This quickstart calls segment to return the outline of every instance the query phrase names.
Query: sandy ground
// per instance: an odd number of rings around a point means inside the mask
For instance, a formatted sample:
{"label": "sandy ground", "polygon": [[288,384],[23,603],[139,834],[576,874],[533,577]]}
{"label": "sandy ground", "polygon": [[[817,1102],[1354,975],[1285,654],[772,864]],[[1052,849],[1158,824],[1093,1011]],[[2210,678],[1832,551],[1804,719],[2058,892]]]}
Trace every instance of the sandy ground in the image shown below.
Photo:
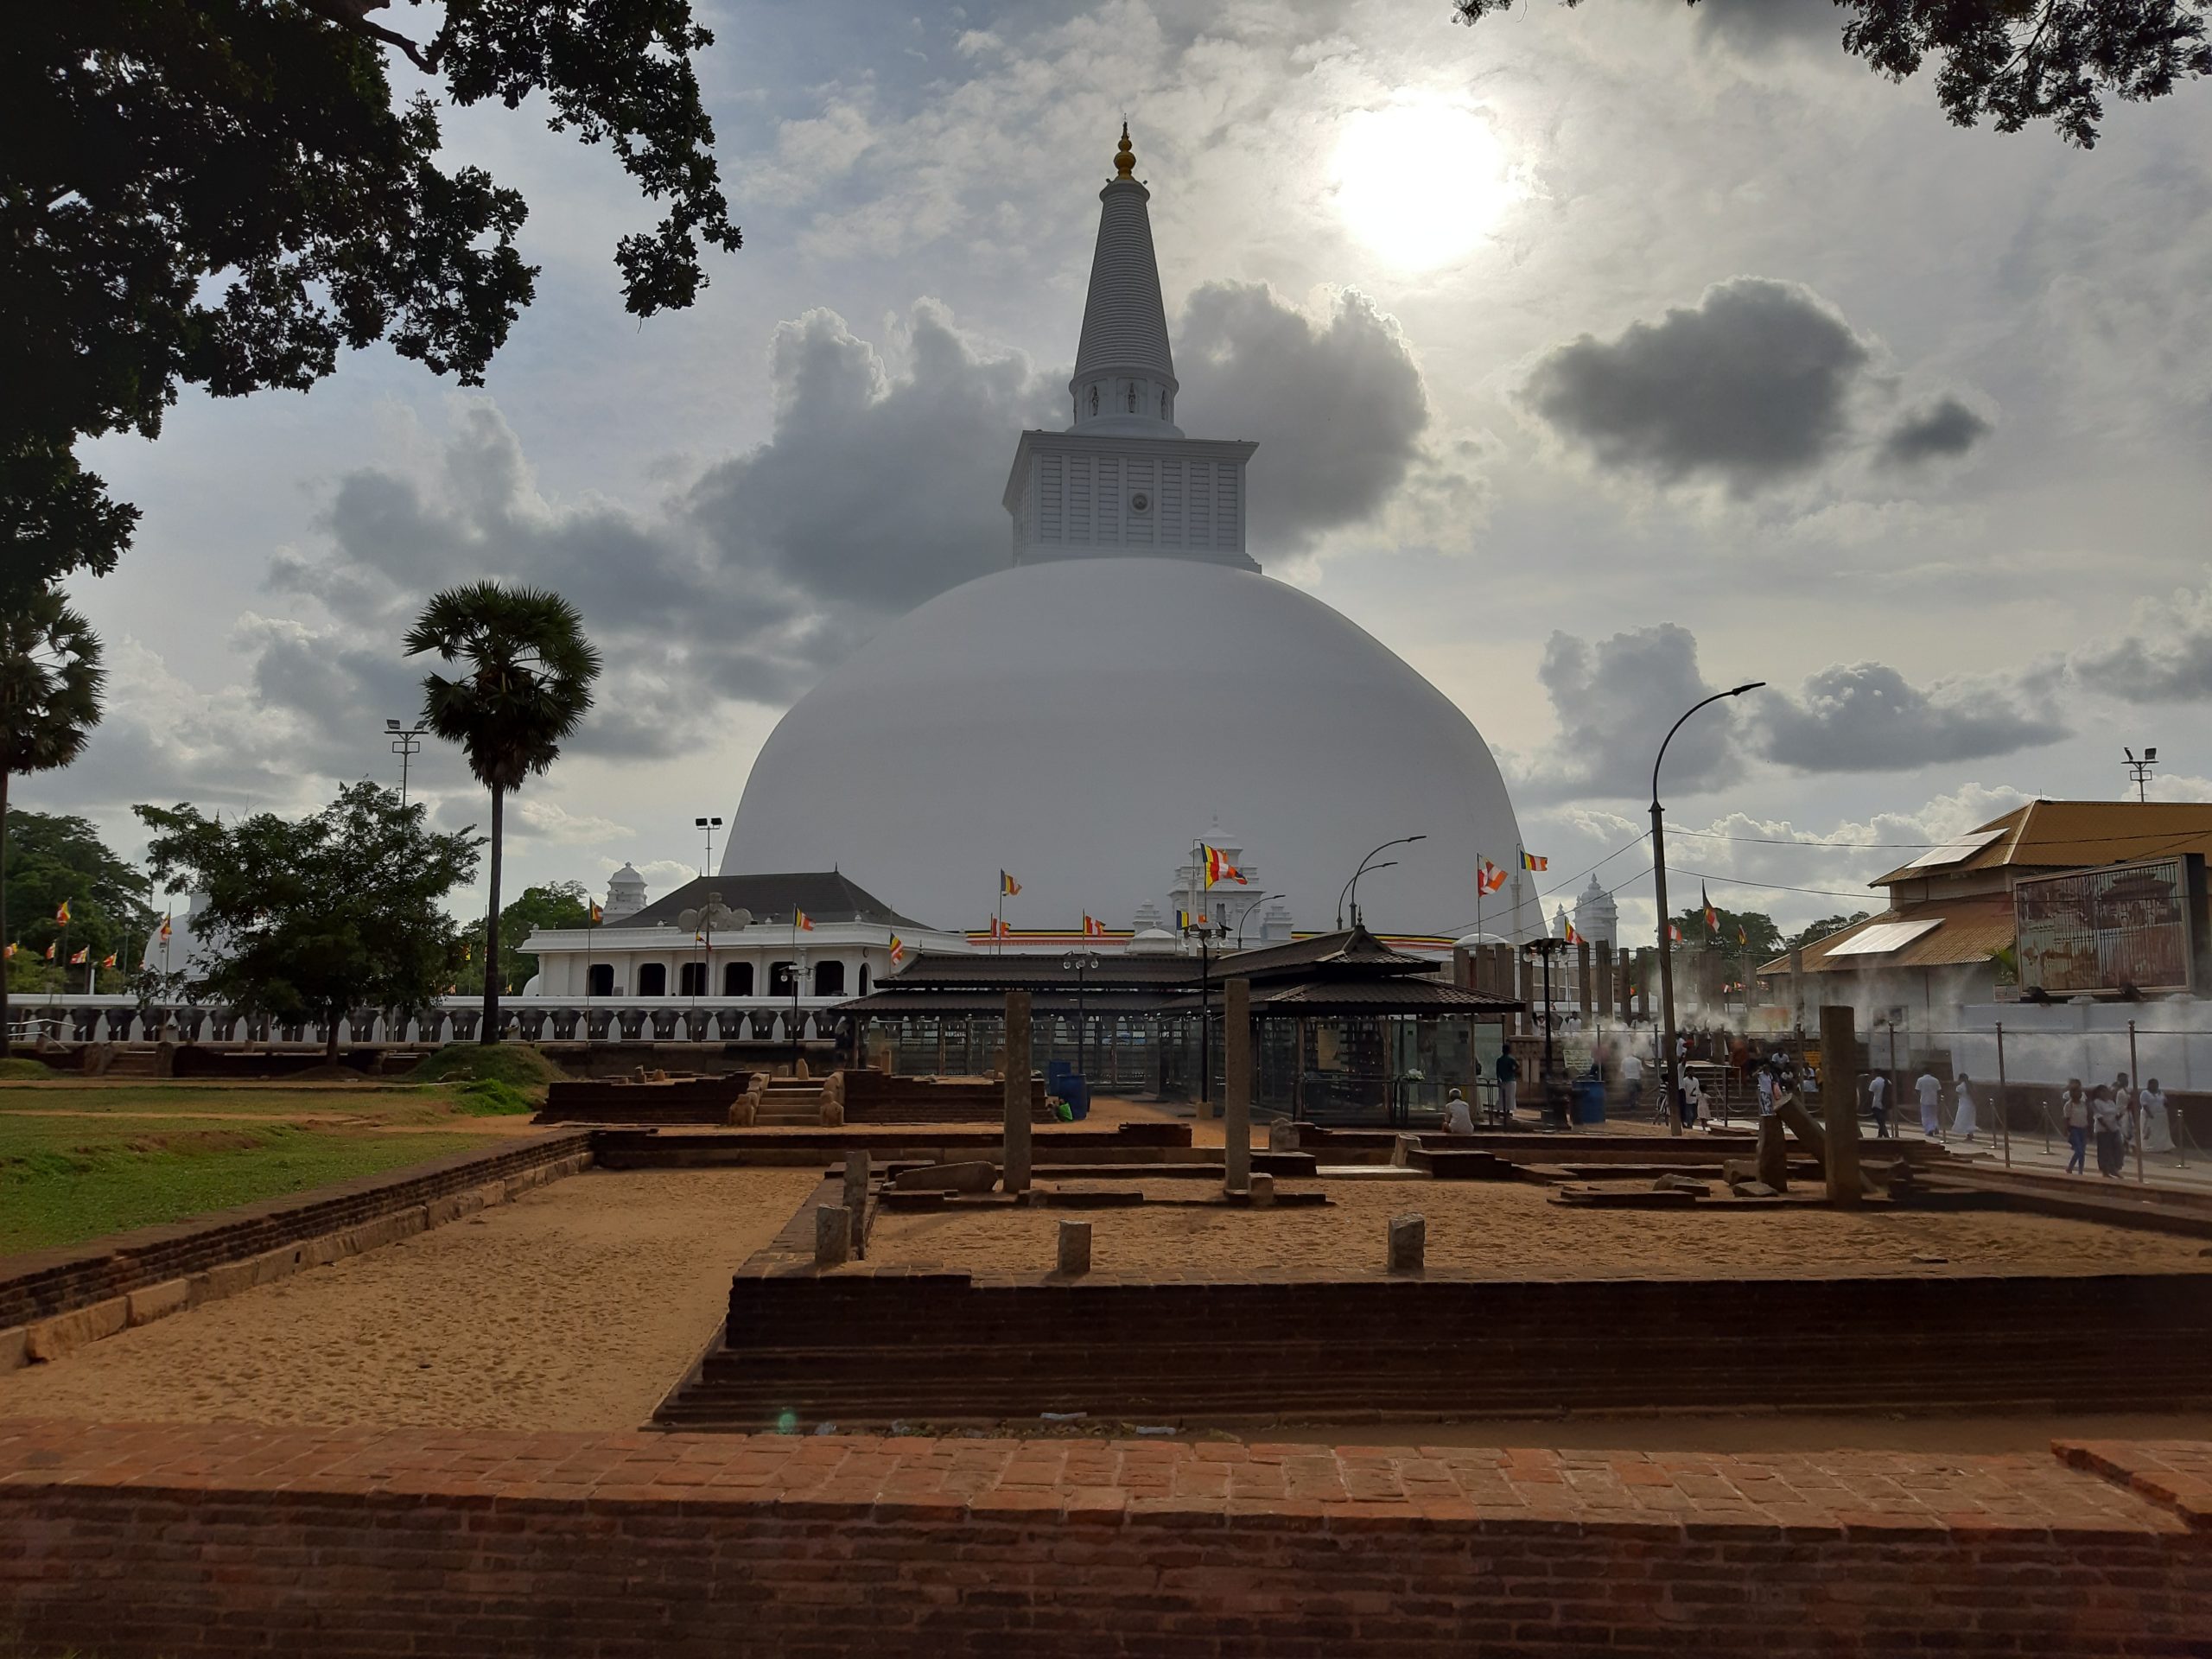
{"label": "sandy ground", "polygon": [[774,1236],[820,1178],[817,1169],[586,1173],[429,1233],[92,1344],[64,1360],[0,1375],[0,1416],[561,1429],[632,1428],[641,1424],[715,1331],[735,1266]]}
{"label": "sandy ground", "polygon": [[[1551,1204],[1548,1188],[1510,1183],[1366,1182],[1327,1181],[1328,1208],[1262,1211],[1175,1207],[884,1214],[872,1236],[869,1266],[930,1264],[982,1269],[1047,1272],[1054,1267],[1058,1223],[1079,1218],[1093,1224],[1093,1268],[1119,1272],[1232,1272],[1240,1267],[1293,1268],[1332,1274],[1382,1272],[1389,1217],[1414,1211],[1426,1216],[1427,1264],[1497,1276],[1673,1277],[1863,1273],[1937,1276],[1983,1272],[2212,1271],[2201,1241],[2045,1217],[1995,1213],[1838,1212],[1815,1206],[1673,1211],[1579,1209]],[[1144,1182],[1147,1197],[1192,1198],[1207,1190],[1198,1180]],[[1279,1192],[1310,1189],[1315,1183],[1281,1182]]]}

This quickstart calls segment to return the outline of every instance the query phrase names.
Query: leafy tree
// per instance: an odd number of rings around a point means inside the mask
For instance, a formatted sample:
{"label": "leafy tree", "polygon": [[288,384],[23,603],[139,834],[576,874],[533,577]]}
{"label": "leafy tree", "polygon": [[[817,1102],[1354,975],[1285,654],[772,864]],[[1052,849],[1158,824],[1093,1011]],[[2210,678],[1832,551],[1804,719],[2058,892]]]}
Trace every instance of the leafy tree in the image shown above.
{"label": "leafy tree", "polygon": [[[81,817],[10,810],[3,855],[0,855],[6,921],[0,938],[22,946],[12,965],[18,977],[10,983],[27,990],[83,990],[87,980],[82,969],[67,969],[66,956],[86,947],[94,964],[114,954],[118,967],[99,970],[95,989],[122,990],[158,919],[149,901],[151,883],[141,869],[111,852],[92,824]],[[43,953],[47,944],[66,943],[67,951],[57,950],[55,967],[65,969],[48,976]],[[71,918],[65,935],[54,915],[64,899],[70,904]]]}
{"label": "leafy tree", "polygon": [[[2000,132],[2017,132],[2031,120],[2050,119],[2066,139],[2084,148],[2094,147],[2107,93],[2134,102],[2165,96],[2180,79],[2212,75],[2212,42],[2207,39],[2212,0],[1832,0],[1845,16],[1840,33],[1843,49],[1895,81],[1917,74],[1929,56],[1937,58],[1936,95],[1954,124],[1969,128],[1988,116]],[[1473,24],[1490,13],[1510,10],[1515,0],[1453,0],[1457,22]]]}
{"label": "leafy tree", "polygon": [[[10,601],[0,596],[0,919],[8,915],[7,879],[10,781],[13,776],[65,766],[76,760],[100,715],[99,696],[105,682],[99,641],[82,616],[68,607],[61,594],[41,588]],[[0,954],[0,1058],[9,1052],[8,959]],[[0,397],[0,407],[15,400],[13,392]]]}
{"label": "leafy tree", "polygon": [[408,655],[430,652],[465,671],[455,679],[433,673],[425,678],[424,722],[435,735],[461,746],[473,774],[491,791],[492,810],[481,1041],[497,1042],[502,965],[499,905],[505,798],[532,773],[543,775],[589,707],[601,659],[583,633],[581,614],[566,599],[550,591],[481,582],[438,592],[405,638]]}
{"label": "leafy tree", "polygon": [[1808,946],[1821,939],[1844,928],[1869,919],[1870,912],[1859,910],[1847,915],[1837,914],[1815,921],[1784,942],[1783,949],[1795,949]]}
{"label": "leafy tree", "polygon": [[152,833],[149,854],[155,875],[207,896],[194,919],[201,941],[190,987],[194,993],[279,1020],[328,1022],[326,1057],[336,1060],[340,1018],[360,1007],[421,1008],[439,995],[461,958],[459,934],[441,901],[474,874],[480,841],[469,833],[433,834],[425,830],[421,805],[401,806],[395,793],[366,781],[344,787],[328,808],[296,821],[263,812],[226,824],[188,806],[134,809]]}
{"label": "leafy tree", "polygon": [[[388,339],[399,353],[474,385],[533,293],[535,272],[516,248],[526,204],[480,168],[442,162],[435,92],[463,108],[496,98],[511,110],[542,93],[552,127],[607,146],[664,215],[657,228],[622,237],[614,250],[629,310],[640,317],[690,304],[703,284],[702,246],[737,249],[692,62],[713,37],[693,22],[689,0],[446,0],[425,40],[369,21],[389,0],[71,0],[13,9],[0,65],[0,588],[24,592],[70,569],[110,570],[138,518],[74,458],[79,437],[129,429],[152,438],[183,385],[220,396],[306,387],[334,371],[339,352]],[[435,86],[397,102],[386,73],[395,52]]]}
{"label": "leafy tree", "polygon": [[[519,989],[537,970],[536,958],[519,950],[519,945],[536,929],[581,928],[587,925],[589,899],[585,886],[575,880],[530,887],[500,912],[499,975],[501,985]],[[480,918],[465,928],[462,937],[471,961],[484,959],[486,925]]]}
{"label": "leafy tree", "polygon": [[1769,959],[1781,946],[1781,934],[1769,914],[1759,912],[1738,912],[1716,905],[1713,908],[1719,925],[1717,931],[1708,927],[1702,907],[1693,905],[1674,918],[1685,945],[1718,950],[1732,965],[1748,953],[1754,963]]}

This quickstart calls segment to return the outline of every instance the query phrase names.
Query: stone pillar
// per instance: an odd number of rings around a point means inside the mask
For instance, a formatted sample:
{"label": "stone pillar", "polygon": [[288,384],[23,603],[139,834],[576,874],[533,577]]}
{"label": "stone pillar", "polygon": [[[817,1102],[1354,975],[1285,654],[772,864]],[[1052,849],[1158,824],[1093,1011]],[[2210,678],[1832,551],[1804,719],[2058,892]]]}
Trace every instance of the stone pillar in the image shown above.
{"label": "stone pillar", "polygon": [[1578,941],[1576,947],[1576,976],[1579,1013],[1585,1027],[1590,1024],[1592,1010],[1592,957],[1591,948],[1588,941]]}
{"label": "stone pillar", "polygon": [[1092,1226],[1088,1221],[1061,1220],[1058,1231],[1058,1272],[1064,1275],[1077,1276],[1090,1271],[1091,1262]]}
{"label": "stone pillar", "polygon": [[1009,1193],[1027,1192],[1031,1179],[1031,1039],[1032,997],[1027,990],[1009,990],[1005,996],[1005,1116],[1001,1160],[1004,1190]]}
{"label": "stone pillar", "polygon": [[850,1217],[850,1236],[854,1255],[866,1258],[866,1209],[870,1173],[870,1156],[867,1150],[854,1148],[847,1152],[844,1167],[844,1203]]}
{"label": "stone pillar", "polygon": [[1756,1171],[1758,1180],[1777,1192],[1786,1190],[1788,1184],[1787,1165],[1788,1156],[1786,1129],[1780,1117],[1770,1115],[1758,1118],[1756,1157]]}
{"label": "stone pillar", "polygon": [[1598,1013],[1601,1017],[1611,1016],[1614,1011],[1614,991],[1617,975],[1613,950],[1610,944],[1600,942],[1597,949],[1594,963],[1595,985]]}
{"label": "stone pillar", "polygon": [[1423,1271],[1425,1263],[1425,1217],[1417,1212],[1394,1217],[1389,1224],[1388,1244],[1388,1268],[1392,1273]]}
{"label": "stone pillar", "polygon": [[1473,988],[1473,961],[1471,950],[1455,945],[1452,954],[1452,984],[1459,988],[1466,989]]}
{"label": "stone pillar", "polygon": [[816,1236],[815,1257],[817,1268],[828,1268],[843,1264],[850,1258],[851,1213],[841,1205],[823,1204],[816,1208]]}
{"label": "stone pillar", "polygon": [[1820,1010],[1821,1101],[1826,1154],[1826,1192],[1830,1203],[1844,1207],[1855,1207],[1862,1198],[1856,1103],[1857,1047],[1853,1008],[1847,1006],[1823,1006]]}
{"label": "stone pillar", "polygon": [[1250,1136],[1251,1053],[1249,979],[1239,977],[1226,981],[1224,990],[1224,1163],[1226,1192],[1241,1194],[1249,1192],[1251,1159]]}

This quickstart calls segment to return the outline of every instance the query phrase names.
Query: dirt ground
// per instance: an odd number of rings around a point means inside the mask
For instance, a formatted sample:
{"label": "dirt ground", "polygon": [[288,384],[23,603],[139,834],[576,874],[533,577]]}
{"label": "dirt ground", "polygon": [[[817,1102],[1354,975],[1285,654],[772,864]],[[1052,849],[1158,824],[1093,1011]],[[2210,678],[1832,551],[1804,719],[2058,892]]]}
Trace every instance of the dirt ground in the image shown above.
{"label": "dirt ground", "polygon": [[[918,1265],[1042,1273],[1054,1268],[1058,1224],[1070,1218],[1091,1222],[1095,1270],[1198,1274],[1249,1267],[1301,1268],[1331,1275],[1383,1272],[1389,1219],[1412,1211],[1426,1217],[1427,1265],[1503,1276],[1601,1278],[1866,1274],[1936,1276],[1993,1272],[2212,1271],[2201,1241],[2051,1217],[2006,1213],[1842,1212],[1820,1207],[1599,1210],[1553,1205],[1547,1188],[1509,1182],[1278,1182],[1281,1193],[1324,1187],[1328,1207],[1249,1211],[1212,1207],[996,1210],[956,1214],[885,1213],[872,1235],[869,1266]],[[1145,1182],[1147,1198],[1197,1198],[1207,1190],[1200,1181]]]}
{"label": "dirt ground", "polygon": [[426,1234],[90,1344],[63,1360],[0,1375],[0,1417],[585,1429],[637,1427],[715,1332],[734,1268],[777,1232],[820,1178],[817,1169],[585,1173]]}

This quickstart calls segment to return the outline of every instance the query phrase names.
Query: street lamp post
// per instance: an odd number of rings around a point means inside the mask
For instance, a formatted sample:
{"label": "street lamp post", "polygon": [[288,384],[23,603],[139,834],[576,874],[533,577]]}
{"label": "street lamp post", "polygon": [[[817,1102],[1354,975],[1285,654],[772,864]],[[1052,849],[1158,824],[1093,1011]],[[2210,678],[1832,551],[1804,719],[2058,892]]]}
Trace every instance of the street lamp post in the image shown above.
{"label": "street lamp post", "polygon": [[1199,1042],[1199,1114],[1205,1118],[1210,1105],[1211,1065],[1210,1057],[1210,949],[1211,939],[1227,936],[1227,925],[1198,918],[1185,922],[1181,930],[1185,938],[1196,938],[1199,943],[1201,957],[1201,999]]}
{"label": "street lamp post", "polygon": [[1342,930],[1347,896],[1351,899],[1353,925],[1359,925],[1359,919],[1356,899],[1357,880],[1371,868],[1378,868],[1392,867],[1396,860],[1380,866],[1371,864],[1376,855],[1395,846],[1410,844],[1427,839],[1427,836],[1423,833],[1388,841],[1370,851],[1361,861],[1360,865],[1341,891],[1336,921],[1337,929]]}
{"label": "street lamp post", "polygon": [[715,831],[722,826],[723,821],[720,816],[695,817],[695,827],[703,832],[705,840],[706,860],[700,871],[702,877],[709,874],[713,865],[713,842]]}
{"label": "street lamp post", "polygon": [[404,728],[397,719],[387,718],[385,723],[392,752],[399,755],[402,762],[402,805],[404,810],[407,804],[409,762],[412,755],[421,748],[419,738],[428,729],[423,724]]}
{"label": "street lamp post", "polygon": [[[1261,906],[1270,900],[1286,896],[1280,892],[1262,894],[1252,900],[1240,917],[1236,935],[1237,950],[1241,952],[1244,946],[1244,931],[1251,918],[1259,912]],[[1263,921],[1263,945],[1265,925]]]}
{"label": "street lamp post", "polygon": [[1662,1096],[1668,1114],[1670,1136],[1681,1135],[1680,1084],[1672,980],[1670,925],[1667,897],[1662,811],[1658,789],[1660,766],[1673,737],[1693,715],[1712,703],[1740,696],[1765,685],[1764,682],[1748,683],[1707,697],[1686,710],[1669,730],[1654,760],[1650,810],[1655,894],[1658,912],[1657,941],[1660,970]]}
{"label": "street lamp post", "polygon": [[[1539,1018],[1544,1040],[1540,1074],[1547,1109],[1553,1109],[1555,1090],[1560,1087],[1554,1078],[1553,1033],[1554,1018],[1551,968],[1553,955],[1566,949],[1567,940],[1543,933],[1526,942],[1522,948],[1524,954],[1540,959],[1541,964],[1543,1010]],[[1571,1122],[1571,1102],[1567,1114]]]}
{"label": "street lamp post", "polygon": [[1077,1075],[1087,1078],[1085,1039],[1086,1034],[1084,991],[1087,971],[1099,965],[1101,958],[1094,952],[1086,950],[1070,951],[1063,959],[1063,968],[1075,973],[1077,980],[1077,1010],[1078,1047]]}

